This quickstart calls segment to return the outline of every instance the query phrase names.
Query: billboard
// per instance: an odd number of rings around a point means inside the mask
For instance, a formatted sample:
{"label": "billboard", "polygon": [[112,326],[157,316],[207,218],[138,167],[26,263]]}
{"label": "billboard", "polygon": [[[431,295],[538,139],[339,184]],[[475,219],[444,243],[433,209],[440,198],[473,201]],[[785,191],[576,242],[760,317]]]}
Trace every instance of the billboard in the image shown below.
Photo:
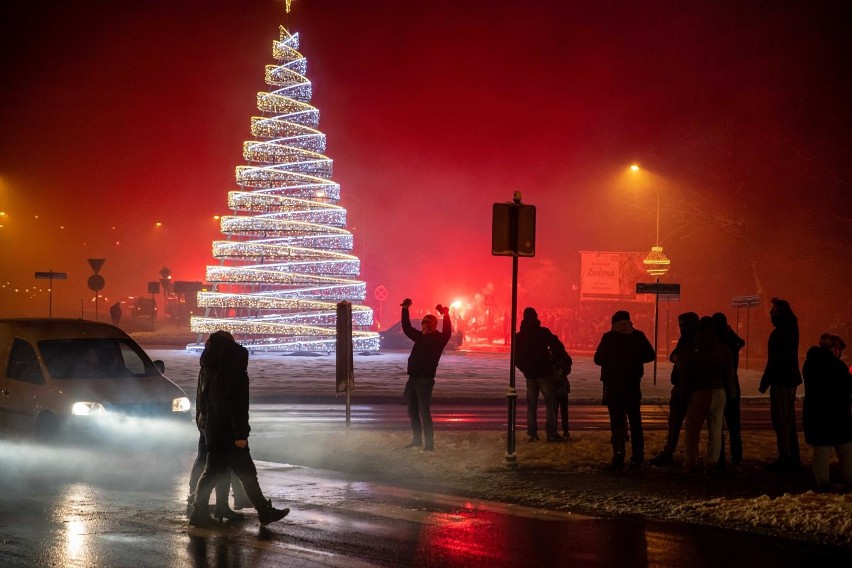
{"label": "billboard", "polygon": [[649,278],[642,262],[648,253],[624,252],[580,251],[580,301],[621,301],[654,302],[654,295],[636,293],[636,283],[647,282]]}

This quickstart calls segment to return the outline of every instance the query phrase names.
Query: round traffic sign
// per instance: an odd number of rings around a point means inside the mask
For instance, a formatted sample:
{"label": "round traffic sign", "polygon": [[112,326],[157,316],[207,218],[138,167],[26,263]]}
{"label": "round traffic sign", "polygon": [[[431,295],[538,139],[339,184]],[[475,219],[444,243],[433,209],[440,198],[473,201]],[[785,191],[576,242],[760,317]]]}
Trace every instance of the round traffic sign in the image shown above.
{"label": "round traffic sign", "polygon": [[105,284],[105,281],[102,275],[94,274],[88,278],[88,287],[93,291],[97,292],[104,288]]}
{"label": "round traffic sign", "polygon": [[387,288],[383,285],[379,285],[374,292],[374,297],[379,301],[385,301],[388,297],[389,293]]}

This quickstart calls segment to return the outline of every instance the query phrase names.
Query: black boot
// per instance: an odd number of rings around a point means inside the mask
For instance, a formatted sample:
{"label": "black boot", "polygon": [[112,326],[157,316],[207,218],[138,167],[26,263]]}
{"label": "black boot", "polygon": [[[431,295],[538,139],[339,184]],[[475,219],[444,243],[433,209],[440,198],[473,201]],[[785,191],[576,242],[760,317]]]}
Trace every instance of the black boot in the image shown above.
{"label": "black boot", "polygon": [[265,506],[258,508],[258,518],[261,525],[265,525],[279,520],[287,516],[290,511],[289,508],[279,509],[272,508],[271,500],[266,500]]}
{"label": "black boot", "polygon": [[235,521],[244,519],[244,515],[233,510],[226,503],[220,506],[218,502],[214,508],[213,515],[215,519],[222,521],[222,520]]}
{"label": "black boot", "polygon": [[189,517],[189,524],[198,527],[213,527],[217,526],[216,521],[210,516],[208,504],[199,507],[197,503],[193,508],[193,509]]}

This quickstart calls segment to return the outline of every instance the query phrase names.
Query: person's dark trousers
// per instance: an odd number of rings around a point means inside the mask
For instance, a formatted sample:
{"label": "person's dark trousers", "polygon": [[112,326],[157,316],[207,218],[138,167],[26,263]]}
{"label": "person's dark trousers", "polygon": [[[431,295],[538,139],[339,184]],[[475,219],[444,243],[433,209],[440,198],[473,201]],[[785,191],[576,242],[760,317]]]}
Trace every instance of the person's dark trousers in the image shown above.
{"label": "person's dark trousers", "polygon": [[796,387],[782,387],[772,385],[770,389],[770,400],[771,422],[776,435],[779,460],[799,462],[800,457],[795,410]]}
{"label": "person's dark trousers", "polygon": [[[733,465],[739,465],[742,461],[741,411],[740,389],[738,385],[736,395],[733,399],[727,400],[724,411],[725,424],[729,435],[730,443],[730,460]],[[721,447],[719,465],[724,466],[726,458],[725,438],[724,431],[721,440]]]}
{"label": "person's dark trousers", "polygon": [[631,463],[644,463],[644,438],[640,407],[640,398],[628,396],[607,396],[607,406],[610,418],[611,436],[613,451],[613,463],[623,463],[625,456],[625,443],[626,433],[624,416],[628,417],[632,450]]}
{"label": "person's dark trousers", "polygon": [[257,479],[257,471],[250,454],[248,447],[241,449],[235,447],[233,451],[226,452],[208,451],[205,469],[200,478],[195,493],[195,507],[197,511],[200,506],[204,511],[209,505],[210,494],[220,481],[229,479],[229,468],[236,474],[254,508],[260,511],[268,508],[268,504],[263,495]]}
{"label": "person's dark trousers", "polygon": [[568,393],[556,395],[556,403],[558,414],[557,418],[561,417],[561,424],[564,436],[568,436],[569,434]]}
{"label": "person's dark trousers", "polygon": [[677,446],[679,440],[680,434],[686,415],[688,407],[688,398],[682,394],[680,385],[673,386],[670,396],[669,405],[668,425],[667,440],[663,452],[669,454],[673,454]]}
{"label": "person's dark trousers", "polygon": [[527,432],[530,437],[537,437],[538,432],[537,419],[537,410],[539,394],[544,398],[546,410],[545,419],[545,427],[547,438],[552,439],[558,437],[557,426],[557,414],[555,396],[553,381],[551,377],[543,377],[539,378],[526,378],[527,404]]}
{"label": "person's dark trousers", "polygon": [[434,447],[433,424],[431,413],[431,398],[435,382],[435,378],[423,378],[410,376],[405,389],[407,393],[407,409],[412,429],[414,442],[419,443],[424,437],[425,447],[430,448]]}
{"label": "person's dark trousers", "polygon": [[[216,500],[216,504],[228,504],[229,492],[229,488],[233,487],[235,506],[243,505],[249,500],[241,484],[235,474],[223,477],[222,481],[215,486]],[[194,499],[194,494],[199,480],[205,468],[207,459],[208,451],[204,434],[200,432],[197,455],[191,470],[189,482],[190,502]]]}

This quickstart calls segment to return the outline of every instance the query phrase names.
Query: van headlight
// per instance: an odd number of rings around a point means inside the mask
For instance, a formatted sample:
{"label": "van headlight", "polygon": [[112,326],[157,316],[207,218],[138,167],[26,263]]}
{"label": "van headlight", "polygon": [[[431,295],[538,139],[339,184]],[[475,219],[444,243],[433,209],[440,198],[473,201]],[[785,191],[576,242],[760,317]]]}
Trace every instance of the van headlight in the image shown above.
{"label": "van headlight", "polygon": [[73,415],[101,415],[106,414],[106,411],[102,404],[97,402],[89,402],[81,401],[73,404],[71,411]]}
{"label": "van headlight", "polygon": [[185,412],[190,410],[190,400],[186,397],[181,397],[173,399],[172,404],[172,412]]}

